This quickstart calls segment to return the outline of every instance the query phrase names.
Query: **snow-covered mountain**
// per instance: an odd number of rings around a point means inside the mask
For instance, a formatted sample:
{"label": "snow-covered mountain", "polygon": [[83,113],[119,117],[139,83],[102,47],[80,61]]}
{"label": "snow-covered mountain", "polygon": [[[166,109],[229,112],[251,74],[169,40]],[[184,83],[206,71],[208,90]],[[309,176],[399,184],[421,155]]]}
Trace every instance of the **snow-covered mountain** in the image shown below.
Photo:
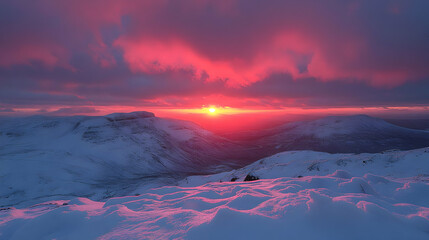
{"label": "snow-covered mountain", "polygon": [[52,201],[22,209],[12,208],[0,209],[0,239],[219,239],[342,239],[359,240],[363,239],[418,240],[429,240],[429,148],[408,151],[393,151],[376,154],[333,154],[308,151],[285,152],[258,161],[244,168],[214,175],[189,177],[180,182],[179,186],[170,186],[141,191],[141,195],[116,198],[112,198],[105,202],[92,201],[86,198],[76,198],[70,201]]}
{"label": "snow-covered mountain", "polygon": [[[310,150],[334,153],[375,153],[391,149],[406,150],[417,149],[429,146],[429,132],[427,131],[410,129],[391,124],[381,119],[372,117],[365,115],[354,115],[352,116],[333,116],[311,121],[297,122],[286,124],[281,126],[251,134],[247,136],[255,146],[261,148],[260,152],[262,157],[268,156],[280,152],[294,150]],[[243,134],[240,138],[245,139],[247,134]]]}
{"label": "snow-covered mountain", "polygon": [[33,203],[48,199],[69,198],[75,196],[82,196],[100,199],[128,194],[140,184],[153,182],[159,185],[165,184],[158,179],[163,176],[165,181],[180,179],[190,174],[207,174],[231,169],[235,160],[241,158],[234,152],[226,151],[226,149],[239,149],[241,146],[219,137],[190,122],[177,120],[157,118],[150,112],[136,112],[125,114],[114,114],[97,117],[80,116],[66,117],[55,117],[37,116],[22,118],[8,118],[0,120],[0,206],[14,205],[28,201]]}
{"label": "snow-covered mountain", "polygon": [[[98,117],[36,117],[1,119],[0,124],[0,224],[0,239],[230,239],[429,239],[429,148],[402,151],[389,149],[408,149],[429,146],[428,132],[403,128],[369,116],[330,117],[314,121],[293,123],[253,134],[254,140],[238,144],[217,136],[190,122],[157,118],[150,112],[138,112],[126,114],[114,114]],[[290,149],[313,149],[326,151],[293,151],[271,154]],[[353,152],[331,154],[326,152]]]}
{"label": "snow-covered mountain", "polygon": [[24,118],[6,118],[0,120],[0,206],[24,206],[47,200],[60,199],[68,199],[76,196],[99,200],[115,196],[122,196],[135,193],[137,189],[155,187],[173,184],[187,176],[195,174],[208,174],[226,171],[252,163],[257,160],[285,150],[316,150],[328,152],[374,152],[390,149],[410,149],[429,146],[429,132],[407,129],[390,124],[382,120],[361,115],[346,117],[330,117],[314,121],[293,123],[265,131],[258,132],[258,138],[239,144],[213,134],[190,122],[170,119],[158,118],[148,112],[125,113],[120,113],[96,117],[81,116],[65,117],[56,117],[36,116]]}

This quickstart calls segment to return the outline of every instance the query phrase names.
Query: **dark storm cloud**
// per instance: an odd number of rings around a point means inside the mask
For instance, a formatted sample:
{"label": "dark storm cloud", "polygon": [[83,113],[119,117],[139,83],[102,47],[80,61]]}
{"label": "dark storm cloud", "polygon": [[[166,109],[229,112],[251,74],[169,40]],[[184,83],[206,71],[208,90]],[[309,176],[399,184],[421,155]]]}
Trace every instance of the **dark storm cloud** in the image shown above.
{"label": "dark storm cloud", "polygon": [[276,0],[268,1],[247,0],[225,1],[169,1],[82,1],[16,1],[4,0],[0,4],[0,102],[6,108],[41,106],[78,106],[99,105],[190,106],[199,107],[204,96],[218,95],[236,99],[237,105],[286,106],[320,107],[325,106],[409,106],[429,104],[428,90],[429,84],[429,2],[423,0],[401,1],[338,0],[322,1],[311,0],[291,1]]}
{"label": "dark storm cloud", "polygon": [[283,99],[292,100],[295,106],[333,107],[362,106],[402,106],[427,105],[429,102],[429,96],[428,92],[429,86],[429,78],[405,83],[399,86],[388,88],[375,88],[358,81],[340,81],[320,82],[313,78],[300,79],[299,81],[294,80],[292,76],[285,74],[277,74],[250,86],[238,89],[228,90],[228,95],[265,99]]}

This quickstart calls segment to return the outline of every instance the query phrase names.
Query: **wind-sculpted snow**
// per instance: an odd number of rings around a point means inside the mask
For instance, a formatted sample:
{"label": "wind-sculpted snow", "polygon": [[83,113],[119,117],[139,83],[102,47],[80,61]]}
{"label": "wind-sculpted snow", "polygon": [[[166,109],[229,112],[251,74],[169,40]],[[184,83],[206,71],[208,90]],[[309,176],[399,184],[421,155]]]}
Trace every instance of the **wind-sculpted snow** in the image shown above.
{"label": "wind-sculpted snow", "polygon": [[[76,116],[72,117],[48,117],[38,116],[23,118],[2,119],[0,123],[0,207],[29,202],[36,203],[42,201],[76,196],[100,199],[128,194],[143,183],[152,182],[159,187],[190,174],[212,173],[231,168],[235,156],[224,149],[238,148],[238,146],[205,130],[190,122],[168,119],[156,118],[152,113],[144,112],[127,113],[95,117]],[[165,182],[155,179],[159,177],[165,177]]]}
{"label": "wind-sculpted snow", "polygon": [[371,174],[352,177],[350,172],[337,171],[332,174],[324,176],[305,176],[301,178],[286,177],[245,182],[215,182],[193,187],[164,187],[150,190],[139,196],[113,198],[104,203],[92,201],[85,198],[77,198],[70,201],[49,202],[24,209],[9,208],[0,210],[0,239],[173,239],[340,239],[429,239],[429,184],[421,181],[388,178]]}
{"label": "wind-sculpted snow", "polygon": [[372,174],[395,178],[410,178],[419,181],[424,180],[429,181],[429,148],[424,148],[408,151],[388,151],[380,153],[344,154],[334,154],[311,151],[293,151],[283,152],[257,161],[249,165],[239,169],[212,175],[200,176],[190,176],[180,182],[181,186],[194,186],[216,181],[230,181],[235,178],[238,181],[242,181],[249,175],[262,179],[284,177],[293,177],[298,178],[306,176],[314,176],[331,174],[338,170],[342,170],[353,176],[362,176],[366,174]]}
{"label": "wind-sculpted snow", "polygon": [[[188,177],[175,186],[156,188],[148,190],[141,189],[140,195],[115,198],[102,202],[93,201],[86,198],[47,202],[26,208],[3,208],[0,212],[0,239],[173,239],[177,238],[192,239],[411,239],[429,239],[429,148],[410,151],[393,151],[377,154],[331,154],[308,151],[286,152],[263,159],[241,169],[213,175]],[[250,175],[260,179],[255,181],[243,181]]]}

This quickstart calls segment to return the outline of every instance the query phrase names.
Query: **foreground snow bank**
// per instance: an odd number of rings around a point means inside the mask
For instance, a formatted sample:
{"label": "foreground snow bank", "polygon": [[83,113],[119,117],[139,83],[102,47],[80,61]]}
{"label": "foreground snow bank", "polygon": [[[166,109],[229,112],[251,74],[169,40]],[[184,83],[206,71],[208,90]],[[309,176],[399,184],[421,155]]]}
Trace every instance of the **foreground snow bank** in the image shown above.
{"label": "foreground snow bank", "polygon": [[[241,169],[213,175],[188,177],[175,186],[155,188],[151,190],[138,189],[139,196],[112,198],[105,202],[92,201],[86,198],[48,202],[21,209],[12,207],[0,209],[0,239],[200,239],[384,239],[429,239],[429,148],[409,151],[394,151],[377,154],[331,154],[308,151],[284,152],[258,161]],[[254,181],[243,181],[256,178],[261,179]]]}
{"label": "foreground snow bank", "polygon": [[216,182],[193,187],[164,187],[151,190],[139,196],[113,198],[105,202],[97,202],[84,198],[77,198],[70,201],[61,201],[49,202],[24,209],[1,209],[0,214],[0,239],[152,239],[180,238],[191,239],[429,239],[429,183],[407,179],[394,179],[368,174],[358,177],[351,177],[349,172],[340,170],[325,176],[308,176],[300,178],[286,178],[266,179],[249,182]]}
{"label": "foreground snow bank", "polygon": [[283,177],[296,177],[324,175],[332,174],[337,170],[343,170],[347,172],[352,176],[362,176],[368,173],[378,175],[395,178],[411,178],[417,181],[429,180],[429,148],[423,148],[409,151],[388,151],[380,153],[344,154],[333,154],[311,151],[293,151],[283,152],[257,161],[243,168],[217,174],[202,176],[191,176],[181,181],[180,186],[197,186],[209,182],[222,182],[234,180],[239,181],[243,181],[248,175],[263,179]]}

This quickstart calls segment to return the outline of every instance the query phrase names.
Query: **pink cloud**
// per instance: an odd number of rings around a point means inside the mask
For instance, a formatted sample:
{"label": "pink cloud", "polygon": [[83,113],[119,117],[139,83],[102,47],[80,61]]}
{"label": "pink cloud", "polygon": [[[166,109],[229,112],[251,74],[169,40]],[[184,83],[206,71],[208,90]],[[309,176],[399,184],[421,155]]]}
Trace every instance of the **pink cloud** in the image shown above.
{"label": "pink cloud", "polygon": [[245,106],[313,106],[400,105],[408,104],[419,105],[428,103],[427,93],[421,90],[428,86],[429,73],[428,14],[429,5],[421,0],[411,3],[384,0],[376,1],[355,0],[322,2],[314,0],[291,1],[277,0],[265,2],[257,0],[203,0],[117,1],[113,0],[77,1],[57,1],[43,0],[39,2],[24,0],[0,2],[0,29],[0,58],[1,104],[8,108],[15,108],[17,104],[39,103],[43,105],[62,100],[61,106],[80,104],[121,105],[152,104],[158,106],[200,106],[206,104]]}

